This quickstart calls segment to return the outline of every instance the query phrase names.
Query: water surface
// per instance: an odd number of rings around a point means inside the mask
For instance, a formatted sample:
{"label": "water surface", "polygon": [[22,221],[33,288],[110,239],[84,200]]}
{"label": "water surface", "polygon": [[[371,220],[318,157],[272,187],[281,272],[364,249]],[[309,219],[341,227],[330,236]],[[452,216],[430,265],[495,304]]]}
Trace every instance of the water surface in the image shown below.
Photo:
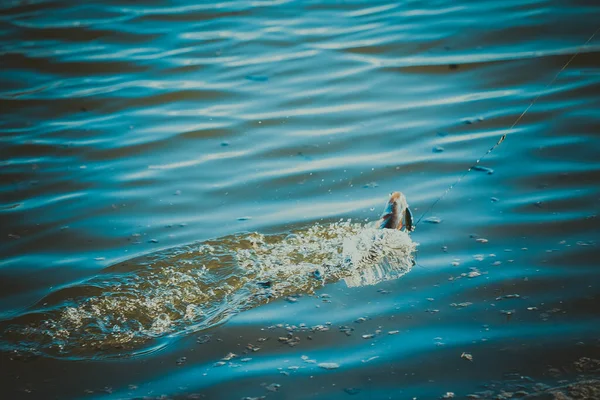
{"label": "water surface", "polygon": [[[459,398],[478,391],[536,391],[535,383],[554,386],[594,374],[573,364],[583,357],[600,358],[598,252],[600,92],[600,37],[583,45],[598,27],[600,8],[594,1],[229,1],[212,3],[169,0],[138,2],[122,0],[83,2],[43,1],[4,1],[0,6],[0,238],[0,294],[2,386],[8,398],[92,398],[169,397],[240,398],[438,398],[451,391]],[[5,327],[55,304],[79,307],[95,294],[88,283],[123,282],[131,271],[121,268],[139,257],[157,257],[194,244],[254,233],[279,237],[348,219],[363,224],[377,219],[389,192],[404,191],[417,219],[505,133],[508,138],[481,162],[487,170],[468,173],[423,219],[411,236],[418,245],[415,266],[400,278],[360,287],[339,280],[286,299],[287,295],[257,304],[208,329],[195,329],[193,324],[173,325],[146,347],[158,349],[135,356],[128,349],[111,348],[79,356],[40,349],[39,342],[7,337]],[[514,129],[509,128],[537,95],[538,100]],[[575,53],[579,53],[551,86],[546,86]]]}

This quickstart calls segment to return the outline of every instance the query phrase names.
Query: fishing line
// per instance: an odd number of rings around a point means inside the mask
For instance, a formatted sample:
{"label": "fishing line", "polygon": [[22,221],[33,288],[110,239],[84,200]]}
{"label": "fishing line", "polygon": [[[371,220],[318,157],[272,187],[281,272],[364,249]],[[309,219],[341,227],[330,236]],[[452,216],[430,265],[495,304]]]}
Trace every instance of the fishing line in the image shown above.
{"label": "fishing line", "polygon": [[[569,59],[556,74],[554,77],[534,99],[529,104],[521,114],[517,118],[507,131],[511,131],[521,120],[547,89],[552,86],[559,76],[568,66],[581,52],[586,45],[593,39],[600,30],[600,26],[578,49],[577,52],[573,55]],[[441,196],[437,198],[425,212],[421,216],[414,225],[414,229],[421,221],[456,185],[461,182],[464,177],[475,168],[479,166],[480,162],[486,157],[507,138],[508,133],[504,133],[493,146],[470,167],[452,184],[447,188]]]}

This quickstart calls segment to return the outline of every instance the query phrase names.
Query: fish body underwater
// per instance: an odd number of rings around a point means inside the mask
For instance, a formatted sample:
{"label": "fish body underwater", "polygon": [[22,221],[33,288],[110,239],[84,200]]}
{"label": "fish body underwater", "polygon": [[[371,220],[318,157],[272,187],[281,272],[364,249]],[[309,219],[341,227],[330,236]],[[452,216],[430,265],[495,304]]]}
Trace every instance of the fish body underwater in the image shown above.
{"label": "fish body underwater", "polygon": [[408,234],[412,228],[405,196],[396,192],[391,195],[380,222],[365,225],[348,220],[325,224],[316,224],[283,234],[242,233],[164,250],[113,265],[97,276],[81,284],[55,291],[18,316],[0,322],[0,349],[56,357],[78,359],[118,357],[139,354],[161,346],[161,338],[203,330],[223,322],[233,315],[276,299],[300,293],[311,294],[328,283],[342,280],[350,287],[369,285],[400,277],[411,270],[416,246]]}

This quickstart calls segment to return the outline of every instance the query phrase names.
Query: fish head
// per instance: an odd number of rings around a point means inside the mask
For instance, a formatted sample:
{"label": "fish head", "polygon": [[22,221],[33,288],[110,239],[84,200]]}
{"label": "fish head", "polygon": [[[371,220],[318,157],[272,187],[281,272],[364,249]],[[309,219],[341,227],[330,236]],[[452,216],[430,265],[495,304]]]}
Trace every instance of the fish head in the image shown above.
{"label": "fish head", "polygon": [[379,222],[380,229],[400,229],[404,228],[408,231],[414,230],[412,214],[405,197],[401,192],[393,192],[385,206],[384,210]]}

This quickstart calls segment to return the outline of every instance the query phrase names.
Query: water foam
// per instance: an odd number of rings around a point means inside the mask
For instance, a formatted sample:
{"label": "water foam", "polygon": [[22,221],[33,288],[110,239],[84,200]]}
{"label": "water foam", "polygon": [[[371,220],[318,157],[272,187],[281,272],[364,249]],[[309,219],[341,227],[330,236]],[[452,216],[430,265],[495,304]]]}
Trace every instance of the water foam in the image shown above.
{"label": "water foam", "polygon": [[258,233],[240,234],[162,251],[112,266],[105,274],[95,277],[84,284],[64,289],[48,296],[33,309],[15,318],[2,322],[1,348],[5,350],[32,351],[52,356],[78,358],[104,357],[134,354],[156,345],[155,338],[204,329],[224,321],[233,314],[278,298],[299,293],[311,294],[326,283],[343,279],[349,287],[368,285],[399,277],[411,269],[414,245],[407,233],[391,230],[381,230],[348,221],[315,225],[286,234],[266,235]]}

